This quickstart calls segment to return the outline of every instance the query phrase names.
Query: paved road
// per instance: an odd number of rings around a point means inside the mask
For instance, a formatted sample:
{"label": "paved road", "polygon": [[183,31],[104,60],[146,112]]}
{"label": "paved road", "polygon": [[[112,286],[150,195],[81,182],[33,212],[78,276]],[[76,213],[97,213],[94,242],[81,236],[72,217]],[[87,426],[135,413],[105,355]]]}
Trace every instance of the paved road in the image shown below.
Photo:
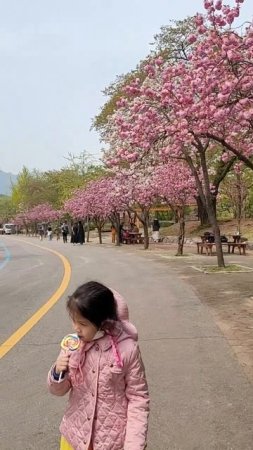
{"label": "paved road", "polygon": [[26,239],[7,236],[0,239],[9,249],[11,257],[5,266],[0,266],[0,326],[2,342],[30,316],[41,305],[49,298],[59,285],[63,274],[62,264],[56,256],[45,251],[46,247],[57,250],[68,258],[72,266],[72,279],[66,295],[49,312],[1,361],[1,381],[0,404],[1,426],[1,450],[58,450],[58,425],[67,399],[51,397],[47,392],[45,381],[48,369],[58,353],[60,339],[71,329],[65,310],[65,297],[79,284],[91,279],[101,281],[121,292],[128,301],[132,321],[137,325],[151,393],[151,414],[148,450],[252,450],[253,388],[244,375],[229,346],[218,330],[209,312],[200,302],[189,286],[170,272],[165,264],[141,255],[131,254],[131,248],[118,249],[107,246],[86,245],[82,247],[65,245],[61,242],[41,242],[41,248],[31,246],[25,242],[40,244],[35,238]]}

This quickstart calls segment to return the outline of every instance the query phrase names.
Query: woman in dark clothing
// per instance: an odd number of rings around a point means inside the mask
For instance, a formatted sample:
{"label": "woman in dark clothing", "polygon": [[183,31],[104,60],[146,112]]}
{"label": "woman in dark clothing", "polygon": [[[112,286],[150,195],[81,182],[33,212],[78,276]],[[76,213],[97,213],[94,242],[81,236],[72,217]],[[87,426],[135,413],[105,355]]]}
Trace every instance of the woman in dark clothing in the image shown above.
{"label": "woman in dark clothing", "polygon": [[159,242],[160,237],[159,232],[160,228],[160,224],[158,219],[154,219],[153,222],[152,227],[152,231],[153,231],[152,235],[154,242]]}
{"label": "woman in dark clothing", "polygon": [[77,242],[81,244],[82,246],[85,241],[85,233],[83,225],[81,221],[78,222],[77,237]]}
{"label": "woman in dark clothing", "polygon": [[78,231],[78,227],[77,223],[74,223],[72,227],[71,234],[71,243],[74,244],[78,243],[77,237]]}

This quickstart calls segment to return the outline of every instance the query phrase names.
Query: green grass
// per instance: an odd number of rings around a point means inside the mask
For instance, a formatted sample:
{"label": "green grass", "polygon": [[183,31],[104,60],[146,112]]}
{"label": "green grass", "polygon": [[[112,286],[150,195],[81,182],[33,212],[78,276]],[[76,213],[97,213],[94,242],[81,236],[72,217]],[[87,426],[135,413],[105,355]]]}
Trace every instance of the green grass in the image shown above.
{"label": "green grass", "polygon": [[246,268],[239,265],[233,264],[229,264],[224,267],[220,267],[212,265],[202,266],[201,269],[206,273],[222,273],[241,272],[245,272],[246,270],[248,271],[249,269],[246,269]]}

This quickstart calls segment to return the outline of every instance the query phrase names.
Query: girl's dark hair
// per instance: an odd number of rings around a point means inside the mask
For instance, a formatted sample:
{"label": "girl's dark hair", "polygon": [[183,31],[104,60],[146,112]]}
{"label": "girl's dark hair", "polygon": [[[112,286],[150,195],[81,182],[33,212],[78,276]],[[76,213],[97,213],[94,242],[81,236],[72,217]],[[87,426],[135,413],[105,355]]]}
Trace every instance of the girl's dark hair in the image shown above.
{"label": "girl's dark hair", "polygon": [[76,312],[91,322],[99,328],[108,320],[117,321],[117,306],[112,291],[102,284],[94,281],[90,281],[78,287],[72,295],[68,297],[67,308],[71,317],[74,317]]}

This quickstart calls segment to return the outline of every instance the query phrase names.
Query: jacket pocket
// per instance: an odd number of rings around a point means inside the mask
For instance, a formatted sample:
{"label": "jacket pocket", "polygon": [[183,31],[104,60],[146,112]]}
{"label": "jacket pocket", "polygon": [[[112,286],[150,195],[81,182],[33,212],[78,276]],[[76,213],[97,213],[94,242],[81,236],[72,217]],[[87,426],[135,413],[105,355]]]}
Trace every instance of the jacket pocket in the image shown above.
{"label": "jacket pocket", "polygon": [[116,365],[110,365],[110,372],[113,374],[118,375],[116,374],[120,375],[123,375],[123,371],[121,367],[119,367]]}

